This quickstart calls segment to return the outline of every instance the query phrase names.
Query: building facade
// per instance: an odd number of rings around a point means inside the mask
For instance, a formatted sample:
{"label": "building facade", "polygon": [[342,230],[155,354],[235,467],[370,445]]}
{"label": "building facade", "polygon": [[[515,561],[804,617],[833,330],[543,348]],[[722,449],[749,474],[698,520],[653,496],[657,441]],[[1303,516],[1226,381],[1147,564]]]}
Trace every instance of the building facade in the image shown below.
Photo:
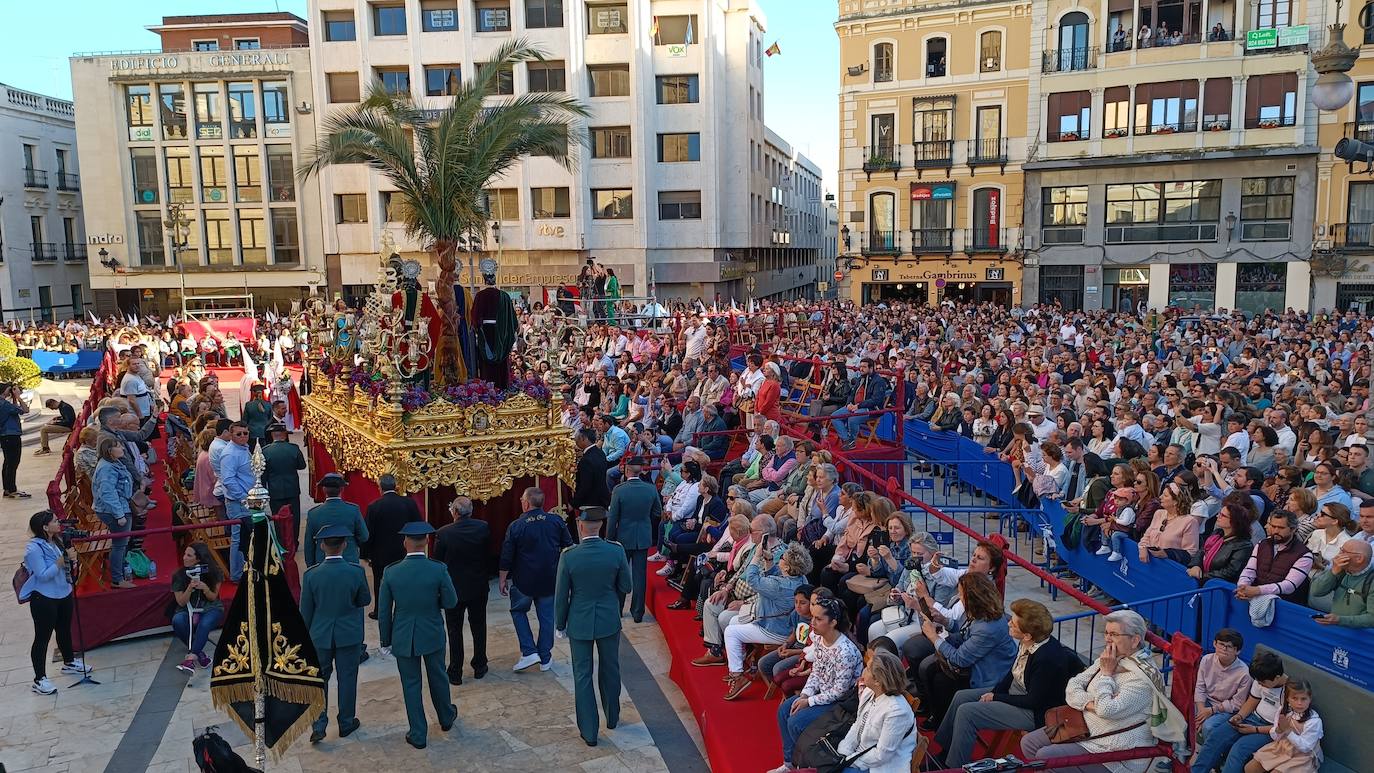
{"label": "building facade", "polygon": [[87,247],[83,220],[73,103],[0,84],[0,183],[0,320],[50,321],[83,316],[88,297],[86,282]]}
{"label": "building facade", "polygon": [[[280,311],[325,285],[318,184],[297,182],[295,171],[316,136],[308,39],[304,20],[286,12],[165,18],[150,29],[161,37],[162,46],[154,51],[113,55],[75,55],[71,60],[74,95],[79,106],[76,134],[87,153],[84,193],[90,248],[105,253],[90,260],[90,282],[100,313],[167,313],[189,308],[240,306],[250,300],[258,309],[277,307]],[[184,220],[177,226],[170,223],[178,210]]]}
{"label": "building facade", "polygon": [[[316,102],[324,114],[353,107],[376,83],[408,94],[429,110],[445,107],[453,90],[513,37],[525,37],[542,51],[546,60],[516,66],[508,79],[501,79],[492,103],[537,91],[564,91],[590,107],[586,142],[576,146],[570,171],[546,158],[526,158],[490,185],[491,226],[481,247],[501,264],[496,280],[503,288],[537,299],[557,285],[574,283],[584,261],[591,257],[616,271],[625,297],[646,296],[652,283],[657,297],[747,297],[746,277],[753,276],[755,297],[796,293],[813,282],[814,255],[790,245],[789,215],[812,217],[781,202],[783,166],[770,175],[763,111],[765,17],[751,0],[413,0],[311,0],[310,7]],[[320,214],[325,224],[324,248],[331,278],[347,289],[371,281],[384,230],[406,255],[430,262],[428,250],[388,219],[389,185],[381,175],[358,166],[324,171]]]}
{"label": "building facade", "polygon": [[1031,66],[1032,9],[1030,2],[950,2],[939,0],[839,0],[838,34],[841,60],[839,198],[842,274],[840,296],[867,304],[895,298],[934,304],[947,300],[993,301],[1004,305],[1021,304],[1022,165],[1029,151],[1028,94]]}
{"label": "building facade", "polygon": [[1059,302],[1069,308],[1130,310],[1170,306],[1206,309],[1308,309],[1312,279],[1310,269],[1317,170],[1318,112],[1309,99],[1309,44],[1319,47],[1326,18],[1321,3],[1268,0],[1247,4],[1202,0],[1173,3],[1151,0],[1102,0],[1087,5],[1061,0],[1036,3],[1031,59],[1035,63],[1028,112],[1034,130],[1033,149],[1026,168],[1026,261],[1024,295],[1026,302]]}

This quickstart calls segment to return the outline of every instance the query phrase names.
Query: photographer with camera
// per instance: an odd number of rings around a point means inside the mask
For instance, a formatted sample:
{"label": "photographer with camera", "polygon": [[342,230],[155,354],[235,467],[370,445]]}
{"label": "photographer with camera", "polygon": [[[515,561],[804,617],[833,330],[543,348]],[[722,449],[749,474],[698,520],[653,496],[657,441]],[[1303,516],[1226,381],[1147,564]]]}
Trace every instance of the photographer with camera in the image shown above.
{"label": "photographer with camera", "polygon": [[67,674],[85,674],[88,670],[82,660],[74,657],[71,635],[74,602],[71,566],[76,562],[77,554],[61,533],[63,526],[51,511],[46,510],[33,514],[29,522],[31,537],[25,549],[23,569],[28,574],[19,591],[20,603],[28,603],[34,626],[34,640],[30,652],[34,673],[32,692],[42,695],[52,695],[58,690],[45,675],[49,643],[55,633],[63,661],[61,672]]}
{"label": "photographer with camera", "polygon": [[205,542],[195,542],[186,546],[182,555],[183,566],[174,573],[171,587],[177,610],[172,617],[171,624],[177,638],[188,643],[188,656],[176,667],[183,672],[194,673],[195,667],[208,668],[211,664],[211,658],[203,652],[210,632],[221,626],[225,613],[218,595],[223,576],[212,562],[210,550]]}
{"label": "photographer with camera", "polygon": [[22,422],[21,417],[29,412],[29,405],[24,401],[20,388],[13,384],[0,385],[0,393],[3,397],[0,401],[0,451],[3,455],[3,462],[0,466],[0,480],[3,484],[3,494],[5,498],[30,498],[30,494],[18,490],[16,478],[22,454]]}

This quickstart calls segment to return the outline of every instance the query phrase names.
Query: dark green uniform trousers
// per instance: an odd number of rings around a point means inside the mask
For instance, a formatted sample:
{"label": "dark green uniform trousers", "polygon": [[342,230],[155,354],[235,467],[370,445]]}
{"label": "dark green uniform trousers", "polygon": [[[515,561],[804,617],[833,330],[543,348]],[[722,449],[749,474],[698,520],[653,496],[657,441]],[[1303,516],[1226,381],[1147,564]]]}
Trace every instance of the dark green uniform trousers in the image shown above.
{"label": "dark green uniform trousers", "polygon": [[321,677],[325,684],[325,707],[313,724],[313,730],[322,733],[327,729],[328,699],[328,684],[331,674],[337,672],[337,683],[338,703],[336,717],[340,729],[349,725],[356,719],[357,678],[363,644],[332,648],[317,648],[317,653],[321,667]]}
{"label": "dark green uniform trousers", "polygon": [[[569,639],[575,690],[576,719],[580,734],[585,741],[596,741],[600,726],[596,693],[598,689],[608,727],[617,724],[619,719],[619,701],[621,685],[619,662],[620,633],[594,639]],[[597,688],[593,688],[593,651],[595,647],[597,666]]]}
{"label": "dark green uniform trousers", "polygon": [[441,725],[450,725],[456,718],[456,709],[451,700],[450,686],[445,669],[445,652],[441,649],[421,656],[395,656],[402,686],[410,737],[419,744],[426,744],[428,724],[424,709],[421,672],[423,663],[424,678],[428,681],[431,701],[436,709]]}

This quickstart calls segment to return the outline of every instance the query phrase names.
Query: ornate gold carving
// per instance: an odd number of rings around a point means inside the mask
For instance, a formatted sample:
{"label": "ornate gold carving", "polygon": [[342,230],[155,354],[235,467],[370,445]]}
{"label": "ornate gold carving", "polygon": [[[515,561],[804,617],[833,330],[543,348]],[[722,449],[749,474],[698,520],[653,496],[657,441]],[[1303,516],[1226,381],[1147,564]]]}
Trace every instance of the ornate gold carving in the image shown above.
{"label": "ornate gold carving", "polygon": [[248,672],[251,666],[249,638],[248,633],[248,623],[245,619],[240,625],[240,630],[235,639],[228,647],[226,658],[215,666],[213,673],[217,676],[242,674]]}
{"label": "ornate gold carving", "polygon": [[319,668],[309,665],[300,655],[301,645],[290,645],[282,631],[281,623],[272,623],[272,652],[273,670],[290,675],[304,675],[314,677],[319,676]]}

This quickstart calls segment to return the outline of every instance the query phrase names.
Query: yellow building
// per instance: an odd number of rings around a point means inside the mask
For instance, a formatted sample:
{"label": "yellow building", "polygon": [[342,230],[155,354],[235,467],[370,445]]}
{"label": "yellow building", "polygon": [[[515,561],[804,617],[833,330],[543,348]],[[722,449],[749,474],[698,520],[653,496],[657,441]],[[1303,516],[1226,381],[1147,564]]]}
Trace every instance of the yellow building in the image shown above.
{"label": "yellow building", "polygon": [[1032,3],[1020,2],[952,3],[929,0],[840,0],[836,29],[841,49],[840,144],[841,297],[864,303],[896,298],[936,303],[944,299],[987,300],[1019,306],[1021,280],[1022,166],[1033,131],[1027,121],[1028,83],[1031,72]]}

